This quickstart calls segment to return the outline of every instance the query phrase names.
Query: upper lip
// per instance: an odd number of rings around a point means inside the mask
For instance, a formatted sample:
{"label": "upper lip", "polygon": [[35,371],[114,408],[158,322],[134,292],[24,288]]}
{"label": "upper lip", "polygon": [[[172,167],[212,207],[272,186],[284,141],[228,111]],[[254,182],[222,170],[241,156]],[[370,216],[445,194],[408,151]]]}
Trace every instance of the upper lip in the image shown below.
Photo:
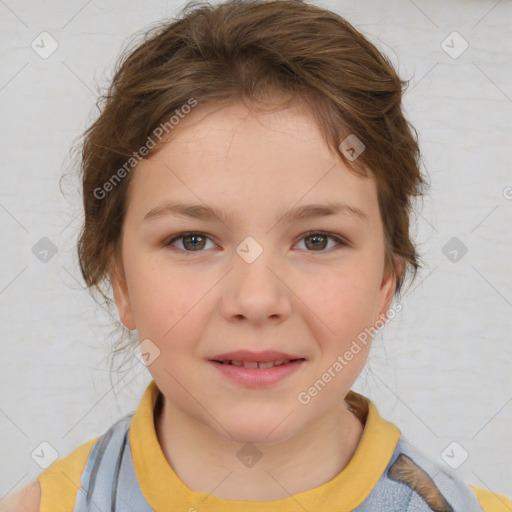
{"label": "upper lip", "polygon": [[220,354],[213,357],[209,360],[216,361],[232,361],[255,362],[271,362],[285,360],[305,359],[299,356],[272,350],[268,350],[261,352],[253,352],[246,350],[240,350],[231,352]]}

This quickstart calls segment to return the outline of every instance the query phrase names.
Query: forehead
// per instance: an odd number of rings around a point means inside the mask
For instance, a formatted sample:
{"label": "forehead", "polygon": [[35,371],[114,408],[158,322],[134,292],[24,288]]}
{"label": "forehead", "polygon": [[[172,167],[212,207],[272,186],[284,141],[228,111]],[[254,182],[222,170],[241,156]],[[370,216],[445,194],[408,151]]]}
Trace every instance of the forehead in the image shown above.
{"label": "forehead", "polygon": [[[252,104],[248,106],[239,101],[200,104],[180,121],[170,134],[169,141],[176,147],[184,148],[207,143],[210,156],[226,159],[248,156],[248,152],[254,149],[263,150],[262,156],[277,147],[281,149],[283,153],[290,148],[298,149],[305,144],[301,156],[306,156],[313,146],[316,159],[333,160],[333,156],[326,144],[307,105],[302,102],[295,102],[283,107],[278,98],[271,100],[265,106]],[[229,142],[229,156],[225,150],[225,142]],[[232,152],[240,150],[242,154]]]}
{"label": "forehead", "polygon": [[348,169],[340,158],[331,152],[313,118],[304,106],[297,104],[273,111],[252,110],[240,102],[226,105],[199,105],[175,126],[170,137],[158,152],[138,165],[132,179],[129,203],[134,203],[139,215],[156,206],[159,202],[178,199],[218,206],[235,218],[245,212],[258,212],[258,216],[276,217],[274,212],[302,204],[344,202],[367,213],[369,217],[378,215],[376,186],[372,178],[358,175]]}

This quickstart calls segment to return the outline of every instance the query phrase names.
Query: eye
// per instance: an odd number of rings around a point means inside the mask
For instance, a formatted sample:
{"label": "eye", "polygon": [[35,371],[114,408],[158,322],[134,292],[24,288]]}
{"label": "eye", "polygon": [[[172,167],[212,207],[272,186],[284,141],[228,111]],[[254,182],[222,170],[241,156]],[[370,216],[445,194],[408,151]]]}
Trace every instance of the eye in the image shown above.
{"label": "eye", "polygon": [[328,240],[334,240],[336,243],[334,247],[337,248],[347,245],[345,241],[340,237],[331,233],[319,231],[314,231],[306,234],[300,239],[306,241],[305,245],[307,249],[314,249],[308,252],[329,252],[324,250],[328,244]]}
{"label": "eye", "polygon": [[172,246],[175,242],[180,241],[180,247],[175,247],[178,249],[184,250],[184,252],[201,252],[201,249],[205,248],[206,241],[210,239],[203,233],[199,232],[188,232],[184,233],[181,233],[171,239],[164,244],[167,246]]}
{"label": "eye", "polygon": [[[197,252],[202,252],[206,247],[208,240],[212,243],[214,247],[217,246],[203,232],[184,232],[173,237],[163,245],[168,246],[172,246],[176,249],[186,253]],[[339,248],[348,244],[340,237],[331,233],[320,231],[313,231],[304,235],[301,239],[306,241],[305,245],[307,252],[327,252],[328,241],[331,240],[336,243],[328,249]],[[177,246],[173,245],[179,242]]]}

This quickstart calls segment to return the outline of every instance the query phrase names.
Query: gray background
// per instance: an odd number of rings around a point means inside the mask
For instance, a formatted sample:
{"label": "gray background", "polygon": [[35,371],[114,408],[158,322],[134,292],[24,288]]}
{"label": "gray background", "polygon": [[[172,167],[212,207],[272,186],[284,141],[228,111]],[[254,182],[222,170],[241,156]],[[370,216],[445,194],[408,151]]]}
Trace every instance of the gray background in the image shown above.
{"label": "gray background", "polygon": [[[375,340],[369,363],[354,388],[372,398],[383,416],[397,425],[424,453],[446,467],[449,460],[459,477],[473,484],[512,496],[512,386],[511,369],[512,287],[511,270],[512,206],[511,143],[512,79],[510,32],[512,12],[511,0],[445,1],[394,0],[324,1],[315,3],[341,13],[390,56],[402,76],[412,80],[404,101],[408,115],[419,132],[424,161],[431,180],[430,195],[418,206],[413,231],[426,266],[402,301],[403,309]],[[30,455],[43,442],[49,443],[60,457],[106,430],[116,419],[135,409],[151,376],[137,359],[130,370],[110,375],[108,362],[110,325],[108,317],[84,289],[73,250],[81,220],[81,202],[69,152],[74,139],[95,117],[98,88],[108,85],[115,60],[128,37],[176,11],[182,3],[167,1],[44,1],[0,0],[0,162],[0,221],[2,237],[0,275],[1,339],[0,378],[0,498],[33,480],[43,470]],[[52,49],[46,30],[59,46],[48,58],[42,58],[30,45]],[[41,254],[44,236],[56,247],[56,254]],[[64,171],[72,172],[61,194],[58,180]]]}

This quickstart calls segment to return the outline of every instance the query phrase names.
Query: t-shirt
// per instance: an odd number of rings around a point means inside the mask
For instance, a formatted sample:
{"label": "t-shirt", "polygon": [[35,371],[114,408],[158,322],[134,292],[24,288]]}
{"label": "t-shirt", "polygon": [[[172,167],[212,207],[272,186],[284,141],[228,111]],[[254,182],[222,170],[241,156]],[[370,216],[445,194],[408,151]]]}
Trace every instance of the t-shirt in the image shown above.
{"label": "t-shirt", "polygon": [[153,379],[147,387],[136,411],[119,420],[103,434],[86,442],[66,456],[55,461],[37,477],[41,487],[41,512],[84,512],[88,511],[145,512],[165,512],[170,511],[197,512],[215,511],[230,512],[312,512],[316,511],[343,512],[355,511],[360,512],[421,512],[434,510],[438,512],[499,512],[512,511],[512,502],[506,497],[463,482],[457,478],[451,470],[428,460],[407,441],[396,426],[381,418],[373,402],[351,390],[345,399],[364,426],[362,437],[354,454],[346,467],[336,476],[322,485],[277,501],[246,501],[221,499],[209,493],[192,491],[180,479],[165,458],[157,437],[154,421],[155,403],[163,397]]}

